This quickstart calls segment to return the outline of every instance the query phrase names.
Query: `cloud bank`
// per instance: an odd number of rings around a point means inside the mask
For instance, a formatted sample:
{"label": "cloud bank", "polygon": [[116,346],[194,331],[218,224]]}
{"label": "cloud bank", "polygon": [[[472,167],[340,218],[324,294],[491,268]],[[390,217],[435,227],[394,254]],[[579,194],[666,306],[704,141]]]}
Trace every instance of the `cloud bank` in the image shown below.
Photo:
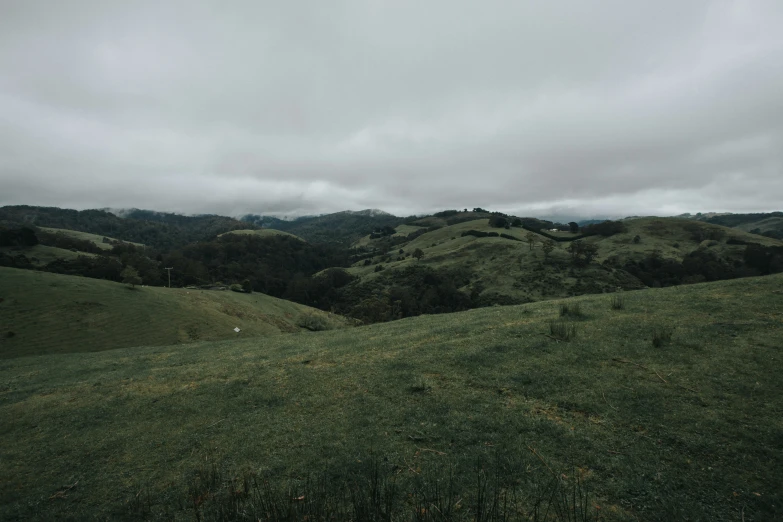
{"label": "cloud bank", "polygon": [[644,3],[620,1],[488,2],[433,1],[137,2],[11,0],[3,3],[0,25],[0,204],[39,204],[78,208],[133,207],[194,213],[308,214],[377,207],[398,214],[477,206],[523,214],[624,215],[716,211],[780,210],[783,190],[783,5],[778,1],[666,1]]}

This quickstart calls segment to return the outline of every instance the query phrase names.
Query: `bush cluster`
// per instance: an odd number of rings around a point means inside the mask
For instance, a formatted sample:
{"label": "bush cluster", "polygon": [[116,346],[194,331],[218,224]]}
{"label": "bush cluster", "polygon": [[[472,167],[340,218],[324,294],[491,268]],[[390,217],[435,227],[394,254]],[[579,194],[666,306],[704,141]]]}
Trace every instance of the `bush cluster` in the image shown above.
{"label": "bush cluster", "polygon": [[622,221],[613,221],[609,220],[603,222],[586,225],[582,227],[582,234],[586,236],[595,235],[600,235],[605,237],[609,237],[616,234],[627,232],[627,226]]}

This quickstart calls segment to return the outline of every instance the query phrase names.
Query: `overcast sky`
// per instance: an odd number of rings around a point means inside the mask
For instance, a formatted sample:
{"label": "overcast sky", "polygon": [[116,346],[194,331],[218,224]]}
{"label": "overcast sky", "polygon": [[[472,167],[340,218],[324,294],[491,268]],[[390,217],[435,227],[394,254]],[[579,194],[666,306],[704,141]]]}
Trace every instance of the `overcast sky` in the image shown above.
{"label": "overcast sky", "polygon": [[132,207],[189,213],[293,215],[376,208],[403,215],[453,208],[480,207],[526,215],[663,215],[703,211],[783,210],[783,7],[782,0],[530,1],[463,1],[452,0],[174,1],[0,0],[0,204],[35,204],[75,208]]}

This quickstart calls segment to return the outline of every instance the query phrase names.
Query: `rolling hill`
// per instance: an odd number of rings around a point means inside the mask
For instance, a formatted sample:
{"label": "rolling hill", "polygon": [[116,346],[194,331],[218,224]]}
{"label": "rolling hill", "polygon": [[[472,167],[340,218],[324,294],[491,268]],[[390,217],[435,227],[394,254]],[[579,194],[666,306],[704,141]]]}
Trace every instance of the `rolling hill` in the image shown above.
{"label": "rolling hill", "polygon": [[287,236],[301,241],[305,241],[303,239],[293,234],[280,230],[269,228],[262,228],[264,229],[237,230],[230,231],[219,235],[218,237],[221,237],[227,234],[248,235],[260,237],[281,236]]}
{"label": "rolling hill", "polygon": [[[561,249],[554,252],[547,261],[539,247],[531,248],[525,239],[529,232],[521,228],[499,229],[490,226],[487,219],[479,219],[442,227],[396,245],[390,250],[381,252],[366,265],[366,261],[358,261],[348,271],[359,278],[357,285],[381,282],[386,288],[395,285],[396,273],[421,267],[462,273],[462,284],[457,288],[467,294],[475,293],[488,299],[498,299],[504,304],[528,302],[547,298],[564,297],[583,292],[588,284],[593,291],[614,291],[619,288],[629,289],[642,288],[641,283],[624,273],[596,265],[578,269],[569,268],[567,254]],[[503,233],[516,240],[499,237],[478,237],[464,234],[470,231]],[[424,253],[420,261],[410,255],[418,248]],[[536,234],[536,241],[539,245],[545,238]],[[382,272],[376,269],[382,265]]]}
{"label": "rolling hill", "polygon": [[[705,223],[679,218],[644,217],[646,218],[630,218],[622,221],[628,227],[628,231],[606,238],[594,236],[585,240],[599,245],[599,260],[613,259],[619,261],[638,260],[658,251],[663,258],[682,260],[687,254],[700,248],[707,249],[721,256],[733,259],[741,258],[745,243],[755,243],[766,246],[783,246],[783,241],[764,237],[742,230],[709,223]],[[639,243],[634,242],[635,236],[639,236]]]}
{"label": "rolling hill", "polygon": [[0,225],[4,224],[12,228],[16,226],[30,226],[55,228],[117,238],[125,242],[141,243],[162,251],[178,248],[190,243],[212,239],[219,234],[232,230],[253,228],[256,226],[229,217],[210,215],[186,216],[177,214],[134,209],[118,212],[122,217],[108,211],[95,209],[81,211],[51,207],[17,205],[0,207]]}
{"label": "rolling hill", "polygon": [[[59,234],[76,239],[90,241],[98,247],[104,250],[111,250],[114,244],[122,242],[118,239],[102,235],[66,229],[43,227],[39,227],[39,229],[52,234]],[[127,242],[138,247],[144,247],[144,244],[139,243]],[[105,237],[108,241],[103,241]]]}
{"label": "rolling hill", "polygon": [[58,260],[64,260],[68,261],[73,260],[81,256],[86,256],[91,257],[96,255],[94,254],[38,244],[39,245],[20,247],[0,247],[0,254],[4,254],[12,257],[21,255],[28,259],[34,266],[41,267]]}
{"label": "rolling hill", "polygon": [[302,217],[288,221],[257,215],[245,215],[240,219],[245,222],[291,233],[311,243],[328,243],[347,247],[376,228],[381,228],[385,226],[396,226],[403,223],[406,219],[376,210],[365,210],[363,211],[346,211],[318,216],[310,216]]}
{"label": "rolling hill", "polygon": [[[783,515],[783,398],[781,340],[783,336],[783,274],[763,277],[575,298],[417,318],[344,330],[85,353],[63,353],[3,360],[0,366],[0,462],[0,518],[7,520],[53,519],[172,520],[282,519],[312,519],[330,512],[339,520],[441,520],[435,514],[447,511],[453,520],[537,520],[777,520]],[[76,287],[46,287],[48,293],[76,291]],[[144,294],[116,288],[126,300]]]}
{"label": "rolling hill", "polygon": [[[257,293],[251,294],[178,288],[140,287],[133,289],[121,284],[102,280],[0,267],[0,358],[59,353],[100,351],[120,348],[251,337],[263,337],[302,330],[303,321],[316,317],[326,327],[340,327],[346,324],[343,319],[305,306]],[[235,327],[240,328],[240,333],[233,332]]]}
{"label": "rolling hill", "polygon": [[744,231],[779,239],[783,239],[783,212],[774,212],[770,213],[742,214],[732,214],[720,216],[716,216],[706,219],[707,222],[737,228]]}
{"label": "rolling hill", "polygon": [[[518,227],[507,229],[491,227],[488,219],[479,219],[440,227],[420,235],[409,241],[395,241],[390,248],[386,239],[371,240],[368,235],[354,245],[375,254],[354,264],[348,271],[359,278],[353,285],[369,284],[378,280],[385,289],[395,285],[395,275],[416,267],[457,271],[464,275],[459,289],[466,293],[477,292],[490,298],[507,299],[501,303],[534,301],[590,293],[612,292],[621,289],[638,289],[645,285],[623,268],[629,263],[636,263],[655,255],[662,259],[682,262],[690,253],[700,250],[732,263],[742,261],[747,242],[768,246],[783,246],[783,242],[716,225],[675,218],[638,218],[623,220],[627,231],[608,237],[597,235],[586,237],[581,241],[597,246],[596,262],[583,266],[573,266],[567,239],[579,236],[566,232],[547,232],[565,241],[556,243],[552,252],[547,257],[540,247],[549,238]],[[472,231],[482,234],[494,233],[499,237],[480,237],[468,234]],[[419,261],[410,255],[417,249],[424,253]],[[403,236],[411,234],[413,230],[405,229]],[[527,238],[532,236],[533,244],[528,243]]]}

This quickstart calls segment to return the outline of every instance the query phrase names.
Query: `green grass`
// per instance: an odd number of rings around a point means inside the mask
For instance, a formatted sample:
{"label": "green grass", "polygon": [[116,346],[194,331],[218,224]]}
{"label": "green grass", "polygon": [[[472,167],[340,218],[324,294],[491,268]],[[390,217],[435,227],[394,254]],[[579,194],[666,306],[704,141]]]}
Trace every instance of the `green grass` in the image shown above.
{"label": "green grass", "polygon": [[[201,340],[215,340],[274,335],[283,332],[298,331],[300,318],[304,315],[317,319],[328,327],[343,326],[343,320],[318,310],[258,293],[244,294],[234,292],[152,287],[138,287],[131,289],[122,284],[101,280],[0,267],[0,340],[0,358],[67,352],[88,352],[135,346],[171,344]],[[232,330],[236,327],[242,330],[238,334]]]}
{"label": "green grass", "polygon": [[233,230],[224,234],[220,234],[220,236],[227,234],[253,235],[260,237],[268,237],[280,235],[284,236],[288,236],[299,240],[305,242],[305,240],[300,237],[285,231],[277,230],[275,229],[265,228],[263,229]]}
{"label": "green grass", "polygon": [[[376,457],[400,489],[402,502],[429,513],[435,504],[421,501],[417,488],[446,484],[450,472],[455,478],[455,497],[467,513],[478,506],[482,480],[497,470],[505,492],[520,492],[517,515],[533,513],[534,491],[543,479],[578,481],[590,492],[590,516],[606,520],[774,520],[783,517],[783,390],[780,342],[783,337],[783,275],[624,293],[624,309],[611,310],[609,295],[573,298],[585,315],[576,338],[562,343],[548,337],[549,321],[560,318],[557,301],[481,309],[457,314],[420,317],[350,329],[172,346],[15,358],[0,361],[0,520],[127,519],[194,520],[196,508],[209,519],[221,519],[212,507],[222,496],[239,506],[243,478],[255,476],[290,504],[284,485],[293,483],[318,499],[312,477],[325,476],[338,487],[342,477]],[[650,332],[662,326],[674,329],[671,341],[655,349]]]}

